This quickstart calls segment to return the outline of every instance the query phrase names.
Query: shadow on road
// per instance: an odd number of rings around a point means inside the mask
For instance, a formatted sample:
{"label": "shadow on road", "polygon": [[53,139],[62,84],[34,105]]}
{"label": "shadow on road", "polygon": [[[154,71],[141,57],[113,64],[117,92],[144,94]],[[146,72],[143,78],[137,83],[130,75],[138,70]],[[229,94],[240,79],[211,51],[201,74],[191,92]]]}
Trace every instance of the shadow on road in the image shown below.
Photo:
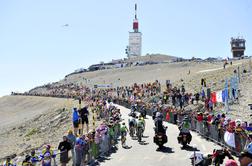
{"label": "shadow on road", "polygon": [[106,160],[110,160],[110,158],[109,157],[99,157],[97,160],[97,164],[103,162],[108,161]]}
{"label": "shadow on road", "polygon": [[133,146],[129,146],[127,145],[122,148],[127,149],[131,149],[132,147]]}
{"label": "shadow on road", "polygon": [[191,151],[200,151],[196,148],[188,145],[184,147],[181,147],[182,150]]}
{"label": "shadow on road", "polygon": [[138,140],[137,136],[134,136],[130,138],[133,140]]}
{"label": "shadow on road", "polygon": [[138,143],[141,145],[148,145],[149,143],[145,141],[142,141]]}
{"label": "shadow on road", "polygon": [[157,152],[168,153],[173,153],[175,152],[171,149],[173,148],[167,147],[163,146],[165,147],[159,148],[156,149]]}

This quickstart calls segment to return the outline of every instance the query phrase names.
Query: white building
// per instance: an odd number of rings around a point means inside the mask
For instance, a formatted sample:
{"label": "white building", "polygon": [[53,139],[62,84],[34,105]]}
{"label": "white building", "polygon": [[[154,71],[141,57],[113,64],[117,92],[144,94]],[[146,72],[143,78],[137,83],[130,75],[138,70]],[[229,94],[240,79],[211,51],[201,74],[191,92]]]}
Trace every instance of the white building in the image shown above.
{"label": "white building", "polygon": [[137,56],[141,56],[142,42],[142,33],[140,32],[129,32],[129,40],[128,53],[128,57]]}

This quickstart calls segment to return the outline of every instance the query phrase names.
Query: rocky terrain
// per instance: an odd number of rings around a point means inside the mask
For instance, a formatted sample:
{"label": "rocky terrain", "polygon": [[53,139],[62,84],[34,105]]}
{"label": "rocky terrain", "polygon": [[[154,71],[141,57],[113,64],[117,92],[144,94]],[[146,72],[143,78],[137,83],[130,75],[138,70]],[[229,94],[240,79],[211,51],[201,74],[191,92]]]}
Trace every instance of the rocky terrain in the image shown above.
{"label": "rocky terrain", "polygon": [[[62,136],[66,134],[67,130],[71,129],[71,120],[72,112],[70,108],[75,104],[77,107],[77,102],[72,100],[43,97],[12,96],[0,98],[1,118],[1,122],[6,120],[9,121],[12,117],[16,119],[16,123],[5,123],[4,127],[1,124],[0,139],[0,148],[1,150],[0,159],[5,157],[9,155],[15,156],[16,155],[22,155],[34,149],[38,149],[43,145],[48,143],[52,145],[57,148],[58,142],[62,140]],[[15,114],[15,110],[19,111],[16,116],[8,116],[2,113],[2,110],[7,110],[9,115]],[[22,118],[27,116],[27,119]],[[14,120],[12,118],[11,122]],[[13,109],[11,112],[11,108]]]}

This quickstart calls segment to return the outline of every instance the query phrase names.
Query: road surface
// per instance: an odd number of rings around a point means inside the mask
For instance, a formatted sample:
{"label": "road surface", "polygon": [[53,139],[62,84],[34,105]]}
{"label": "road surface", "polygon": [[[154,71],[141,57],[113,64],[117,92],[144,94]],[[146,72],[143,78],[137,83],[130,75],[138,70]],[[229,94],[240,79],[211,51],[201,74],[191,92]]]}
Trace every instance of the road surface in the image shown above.
{"label": "road surface", "polygon": [[[100,165],[105,166],[154,166],[190,166],[190,159],[187,157],[192,153],[194,148],[189,148],[185,150],[181,150],[181,145],[177,141],[177,137],[179,133],[178,127],[172,124],[164,122],[164,126],[168,126],[167,132],[168,138],[168,143],[166,143],[163,151],[157,151],[157,145],[153,143],[154,129],[153,131],[154,124],[152,118],[149,116],[147,116],[146,123],[146,128],[144,134],[145,138],[143,138],[143,143],[141,144],[136,140],[132,140],[128,133],[127,138],[127,145],[132,148],[128,149],[121,148],[121,144],[118,144],[118,149],[116,153],[112,153],[110,157],[100,163]],[[197,135],[197,133],[191,132],[192,138],[191,146],[195,145],[197,149],[204,153],[211,153],[213,149],[220,149],[221,147],[211,142],[209,142]],[[121,106],[117,106],[121,109],[122,117],[127,125],[128,123],[128,114],[130,110]]]}

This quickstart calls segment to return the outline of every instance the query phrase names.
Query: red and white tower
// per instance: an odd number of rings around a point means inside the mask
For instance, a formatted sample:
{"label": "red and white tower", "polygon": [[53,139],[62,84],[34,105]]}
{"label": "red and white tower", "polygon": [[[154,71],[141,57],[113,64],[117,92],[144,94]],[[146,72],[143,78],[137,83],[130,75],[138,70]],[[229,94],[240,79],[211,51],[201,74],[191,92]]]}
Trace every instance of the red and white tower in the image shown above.
{"label": "red and white tower", "polygon": [[129,32],[129,44],[126,49],[126,53],[128,57],[128,58],[136,56],[141,56],[142,42],[142,34],[143,33],[139,32],[139,24],[137,16],[137,4],[135,4],[135,17],[133,21],[133,32]]}
{"label": "red and white tower", "polygon": [[137,17],[137,4],[135,4],[135,19],[133,21],[133,28],[134,32],[138,32],[139,25]]}

